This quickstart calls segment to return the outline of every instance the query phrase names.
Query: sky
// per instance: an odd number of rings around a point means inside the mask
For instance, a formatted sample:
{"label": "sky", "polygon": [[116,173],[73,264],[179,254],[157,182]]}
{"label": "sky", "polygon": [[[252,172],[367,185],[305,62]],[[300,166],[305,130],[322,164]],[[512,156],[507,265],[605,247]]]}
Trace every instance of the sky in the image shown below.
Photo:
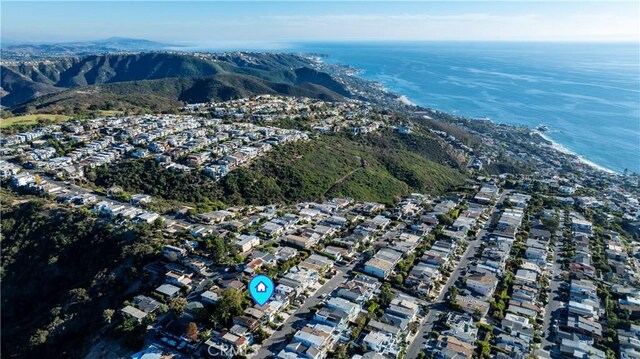
{"label": "sky", "polygon": [[1,39],[5,42],[58,42],[101,39],[115,36],[145,39],[204,47],[243,44],[272,44],[276,47],[280,44],[308,41],[598,41],[640,41],[640,2],[605,1],[601,2],[589,1],[449,1],[445,2],[425,1],[402,2],[364,1],[333,2],[329,1],[240,1],[226,2],[218,1],[180,2],[164,1],[116,1],[112,2],[82,1],[61,2],[51,1],[36,2],[2,0],[0,4],[1,20]]}

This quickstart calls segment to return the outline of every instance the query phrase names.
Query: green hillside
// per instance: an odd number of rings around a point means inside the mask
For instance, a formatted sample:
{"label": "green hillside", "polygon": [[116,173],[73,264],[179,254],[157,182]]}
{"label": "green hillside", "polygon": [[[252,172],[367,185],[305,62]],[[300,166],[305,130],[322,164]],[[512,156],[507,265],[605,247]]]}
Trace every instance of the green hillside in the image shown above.
{"label": "green hillside", "polygon": [[219,182],[215,182],[200,173],[178,174],[164,170],[152,160],[129,160],[108,168],[102,167],[87,175],[99,186],[107,187],[118,185],[130,192],[142,192],[172,201],[195,204],[210,203],[243,204],[261,204],[310,200],[319,200],[335,196],[349,196],[357,199],[391,203],[398,198],[413,191],[437,193],[462,183],[465,177],[461,172],[451,167],[457,161],[450,157],[440,144],[428,135],[423,134],[407,137],[400,136],[393,132],[387,132],[354,138],[346,136],[324,136],[317,140],[287,145],[277,149],[246,167],[234,171]]}

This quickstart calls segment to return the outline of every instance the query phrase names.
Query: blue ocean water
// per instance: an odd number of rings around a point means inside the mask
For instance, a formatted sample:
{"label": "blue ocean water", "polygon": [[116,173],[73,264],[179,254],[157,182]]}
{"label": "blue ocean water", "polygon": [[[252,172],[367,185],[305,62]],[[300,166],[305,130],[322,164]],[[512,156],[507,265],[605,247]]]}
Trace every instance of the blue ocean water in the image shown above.
{"label": "blue ocean water", "polygon": [[310,43],[295,45],[291,51],[322,53],[329,56],[323,61],[348,65],[362,70],[361,77],[381,82],[390,90],[403,95],[416,104],[472,118],[489,118],[496,122],[527,125],[532,128],[545,123],[550,129],[547,136],[561,146],[602,167],[620,172],[626,168],[640,173],[640,49],[638,44],[536,43],[445,43],[441,42],[413,43]]}

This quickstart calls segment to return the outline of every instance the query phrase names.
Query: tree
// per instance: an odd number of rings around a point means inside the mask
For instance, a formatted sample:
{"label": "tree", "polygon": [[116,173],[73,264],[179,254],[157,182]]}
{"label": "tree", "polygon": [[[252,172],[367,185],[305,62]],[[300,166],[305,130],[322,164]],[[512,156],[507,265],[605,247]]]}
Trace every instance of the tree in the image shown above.
{"label": "tree", "polygon": [[254,333],[254,341],[257,343],[262,344],[269,336],[268,332],[261,326],[259,326]]}
{"label": "tree", "polygon": [[189,322],[187,326],[185,334],[186,338],[190,339],[190,340],[194,341],[198,339],[198,333],[199,333],[197,324],[194,322]]}
{"label": "tree", "polygon": [[488,359],[491,358],[491,345],[486,341],[477,341],[479,354],[482,358]]}
{"label": "tree", "polygon": [[105,309],[103,312],[103,318],[105,322],[105,323],[110,324],[112,321],[115,311],[112,309]]}
{"label": "tree", "polygon": [[545,217],[541,220],[545,228],[553,233],[554,233],[558,230],[559,226],[559,220],[557,217],[553,216],[554,217]]}
{"label": "tree", "polygon": [[222,238],[217,237],[212,240],[208,242],[212,252],[212,256],[215,263],[220,264],[226,263],[228,260],[228,246]]}
{"label": "tree", "polygon": [[446,214],[441,214],[437,215],[439,222],[439,223],[445,226],[449,226],[453,224],[454,222],[453,218],[450,215]]}
{"label": "tree", "polygon": [[380,301],[383,307],[387,307],[393,299],[394,296],[388,283],[384,283],[381,287],[380,297]]}
{"label": "tree", "polygon": [[243,309],[242,302],[243,304],[243,296],[242,292],[234,288],[228,288],[222,293],[222,297],[216,304],[216,312],[212,315],[216,317],[217,320],[213,320],[214,322],[221,323],[229,323],[232,318],[242,313]]}
{"label": "tree", "polygon": [[159,217],[154,221],[153,226],[156,229],[160,229],[164,227],[164,221],[163,217]]}
{"label": "tree", "polygon": [[50,333],[46,330],[42,329],[38,329],[31,337],[29,341],[30,345],[33,346],[37,346],[43,344],[47,341],[49,334]]}
{"label": "tree", "polygon": [[451,302],[455,302],[456,301],[458,292],[459,292],[457,287],[455,286],[451,286],[448,291],[449,295],[449,299]]}
{"label": "tree", "polygon": [[182,297],[178,297],[176,298],[172,298],[169,302],[169,308],[174,314],[178,315],[182,315],[187,305],[188,304],[186,299]]}
{"label": "tree", "polygon": [[408,329],[410,333],[415,333],[418,331],[420,323],[416,321],[413,321],[408,324],[407,329]]}

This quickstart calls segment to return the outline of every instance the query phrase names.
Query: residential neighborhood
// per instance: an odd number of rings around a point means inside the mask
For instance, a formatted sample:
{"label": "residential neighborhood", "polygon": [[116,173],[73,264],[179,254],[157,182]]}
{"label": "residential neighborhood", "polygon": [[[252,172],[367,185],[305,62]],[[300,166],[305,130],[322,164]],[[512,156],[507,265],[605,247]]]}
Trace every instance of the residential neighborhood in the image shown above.
{"label": "residential neighborhood", "polygon": [[[39,196],[53,204],[87,211],[93,217],[117,227],[142,228],[157,233],[158,257],[137,274],[139,289],[117,308],[109,309],[109,321],[119,320],[142,340],[131,359],[204,357],[293,358],[589,358],[638,358],[640,299],[640,246],[637,241],[640,204],[620,183],[601,192],[587,191],[587,184],[603,178],[591,171],[559,177],[544,160],[534,175],[480,175],[479,167],[492,161],[443,131],[433,131],[452,151],[466,159],[470,176],[465,185],[442,194],[410,193],[391,204],[336,197],[318,201],[228,206],[204,211],[183,205],[169,210],[157,205],[159,198],[149,193],[124,193],[120,188],[96,188],[85,175],[93,169],[128,161],[154,161],[164,170],[182,174],[201,173],[216,181],[282,147],[313,140],[316,136],[329,134],[358,136],[386,129],[411,137],[410,125],[395,126],[390,116],[375,112],[364,102],[331,103],[315,100],[264,95],[248,99],[188,105],[180,115],[111,116],[82,121],[73,120],[3,137],[0,173],[5,184],[17,193]],[[274,281],[273,296],[261,306],[249,298],[247,284],[259,273]],[[283,124],[300,115],[314,119],[303,130],[286,128]],[[540,152],[529,159],[537,162]]]}

